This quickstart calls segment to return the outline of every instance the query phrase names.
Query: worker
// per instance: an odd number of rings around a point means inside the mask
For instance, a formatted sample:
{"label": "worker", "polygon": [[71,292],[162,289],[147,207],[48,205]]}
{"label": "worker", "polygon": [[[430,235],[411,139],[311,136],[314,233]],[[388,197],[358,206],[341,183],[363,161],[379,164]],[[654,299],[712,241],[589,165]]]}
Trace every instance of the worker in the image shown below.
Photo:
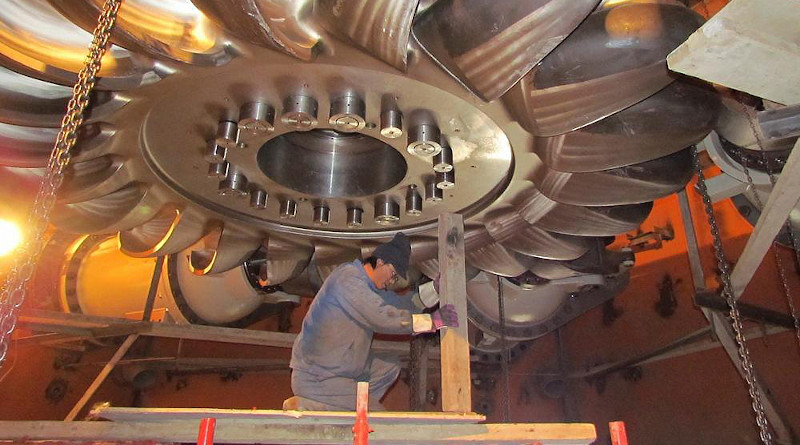
{"label": "worker", "polygon": [[[448,304],[429,314],[423,314],[424,305],[417,292],[401,295],[387,289],[402,277],[406,277],[410,256],[410,242],[403,233],[397,233],[390,242],[378,246],[371,257],[343,264],[337,267],[325,281],[312,302],[304,319],[300,333],[294,343],[290,365],[292,369],[291,386],[298,402],[291,408],[315,410],[355,410],[357,381],[369,381],[370,410],[383,409],[379,401],[400,374],[399,357],[371,350],[374,333],[389,334],[417,334],[436,331],[444,327],[458,327],[458,318],[453,305]],[[439,300],[428,297],[428,304],[436,304]]]}

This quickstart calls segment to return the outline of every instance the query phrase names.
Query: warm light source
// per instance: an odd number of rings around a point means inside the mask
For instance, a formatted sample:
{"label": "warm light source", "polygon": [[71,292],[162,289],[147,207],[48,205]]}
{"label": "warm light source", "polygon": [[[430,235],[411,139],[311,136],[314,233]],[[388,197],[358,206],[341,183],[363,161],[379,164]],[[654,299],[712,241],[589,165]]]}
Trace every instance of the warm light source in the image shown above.
{"label": "warm light source", "polygon": [[0,256],[4,256],[12,252],[22,241],[22,233],[18,226],[14,223],[10,221],[0,219]]}

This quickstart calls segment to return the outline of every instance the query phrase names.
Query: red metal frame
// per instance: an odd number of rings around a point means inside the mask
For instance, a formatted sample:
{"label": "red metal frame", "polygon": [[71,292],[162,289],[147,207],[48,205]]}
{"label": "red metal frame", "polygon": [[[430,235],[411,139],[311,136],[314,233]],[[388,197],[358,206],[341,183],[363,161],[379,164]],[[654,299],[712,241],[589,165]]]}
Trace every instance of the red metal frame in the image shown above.
{"label": "red metal frame", "polygon": [[197,445],[213,445],[214,435],[216,422],[215,418],[203,418],[200,422],[198,437],[197,441]]}
{"label": "red metal frame", "polygon": [[612,445],[628,445],[628,442],[626,432],[625,423],[621,421],[609,422],[609,427]]}
{"label": "red metal frame", "polygon": [[353,428],[354,438],[354,445],[368,445],[369,439],[368,437],[371,430],[368,423],[369,389],[369,382],[357,382],[357,389],[356,412],[356,420]]}

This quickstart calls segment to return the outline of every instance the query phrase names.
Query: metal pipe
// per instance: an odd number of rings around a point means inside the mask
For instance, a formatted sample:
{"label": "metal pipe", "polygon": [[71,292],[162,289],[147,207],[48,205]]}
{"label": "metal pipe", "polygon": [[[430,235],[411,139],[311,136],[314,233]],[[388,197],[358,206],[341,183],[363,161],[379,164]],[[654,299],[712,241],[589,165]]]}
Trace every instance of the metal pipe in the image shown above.
{"label": "metal pipe", "polygon": [[216,140],[212,140],[207,142],[207,148],[204,157],[204,159],[210,163],[220,163],[226,160],[227,150],[225,146],[218,144]]}
{"label": "metal pipe", "polygon": [[317,118],[318,104],[315,99],[307,96],[298,95],[296,96],[290,96],[285,99],[283,105],[284,108],[281,120],[284,124],[297,130],[304,131],[310,130],[317,126],[318,123]]}
{"label": "metal pipe", "polygon": [[282,219],[292,219],[296,217],[297,205],[295,201],[291,199],[285,199],[280,203],[279,217]]}
{"label": "metal pipe", "polygon": [[409,142],[407,148],[409,153],[422,156],[434,156],[441,151],[440,138],[440,131],[437,126],[428,124],[421,124],[410,129],[408,138]]}
{"label": "metal pipe", "polygon": [[234,167],[230,168],[227,176],[219,184],[218,193],[223,196],[243,196],[247,195],[247,189],[248,181],[245,175],[243,174]]}
{"label": "metal pipe", "polygon": [[418,216],[422,214],[423,202],[422,198],[418,191],[416,184],[412,184],[407,187],[406,202],[406,214],[413,216]]}
{"label": "metal pipe", "polygon": [[215,140],[217,144],[225,147],[229,149],[235,148],[238,140],[238,127],[236,123],[229,121],[220,121],[218,124]]}
{"label": "metal pipe", "polygon": [[400,215],[399,206],[391,197],[383,196],[376,201],[375,210],[375,223],[382,225],[390,225],[397,224],[400,219]]}
{"label": "metal pipe", "polygon": [[447,172],[437,172],[435,181],[436,183],[436,187],[440,189],[445,190],[451,189],[455,187],[455,170],[451,170]]}
{"label": "metal pipe", "polygon": [[354,228],[361,227],[363,223],[363,211],[361,208],[353,207],[347,209],[347,227]]}
{"label": "metal pipe", "polygon": [[265,133],[274,131],[274,109],[268,104],[261,102],[250,102],[242,105],[240,109],[240,115],[238,125],[239,129],[254,133]]}
{"label": "metal pipe", "polygon": [[226,178],[228,172],[229,166],[228,162],[224,161],[219,163],[210,163],[208,171],[208,177],[217,179],[221,180]]}
{"label": "metal pipe", "polygon": [[267,193],[263,190],[259,189],[255,189],[250,192],[250,206],[257,209],[265,209],[267,205],[267,201],[268,197]]}
{"label": "metal pipe", "polygon": [[380,117],[381,127],[380,133],[383,136],[390,139],[398,138],[403,135],[402,117],[402,113],[395,109],[387,109],[382,112]]}
{"label": "metal pipe", "polygon": [[313,210],[313,221],[315,225],[323,226],[327,226],[330,221],[330,210],[328,206],[320,205],[322,206],[315,206]]}
{"label": "metal pipe", "polygon": [[452,149],[448,146],[444,145],[439,153],[433,157],[432,162],[434,171],[443,173],[448,172],[453,170],[454,166]]}
{"label": "metal pipe", "polygon": [[344,132],[351,132],[360,130],[364,128],[366,124],[365,117],[365,104],[360,98],[354,95],[346,95],[332,99],[330,113],[329,124],[337,130]]}
{"label": "metal pipe", "polygon": [[437,202],[442,201],[444,197],[444,193],[442,189],[438,188],[435,180],[431,180],[426,183],[425,188],[425,200],[432,202]]}

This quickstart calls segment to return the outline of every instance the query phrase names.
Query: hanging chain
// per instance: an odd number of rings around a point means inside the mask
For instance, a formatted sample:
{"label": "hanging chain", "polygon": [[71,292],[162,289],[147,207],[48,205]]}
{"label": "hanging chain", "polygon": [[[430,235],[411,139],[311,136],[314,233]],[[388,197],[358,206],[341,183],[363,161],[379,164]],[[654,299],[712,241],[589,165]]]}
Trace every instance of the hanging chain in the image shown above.
{"label": "hanging chain", "polygon": [[28,216],[27,223],[26,243],[18,252],[13,265],[0,294],[0,368],[8,353],[11,335],[17,324],[17,311],[24,301],[26,285],[33,273],[36,263],[44,245],[44,235],[49,222],[49,217],[56,200],[56,193],[64,180],[64,170],[70,161],[71,155],[70,150],[75,145],[83,119],[83,113],[88,105],[108,42],[122,0],[106,0],[94,31],[89,53],[79,74],[58,135],[49,159],[46,172],[39,187],[33,206]]}
{"label": "hanging chain", "polygon": [[706,184],[704,174],[697,153],[696,147],[692,147],[693,159],[698,180],[697,185],[703,200],[713,239],[713,246],[723,285],[722,293],[730,309],[729,313],[737,344],[741,367],[747,384],[752,403],[752,407],[756,416],[756,422],[759,428],[761,441],[766,445],[772,444],[772,439],[761,398],[762,396],[758,387],[757,378],[755,374],[743,330],[742,322],[737,301],[734,294],[730,274],[730,267],[723,249],[721,237]]}
{"label": "hanging chain", "polygon": [[506,329],[503,290],[503,285],[501,277],[497,274],[498,296],[498,304],[500,332],[501,364],[503,379],[502,405],[503,409],[503,422],[510,422],[510,396],[509,367],[510,355],[507,346],[505,331]]}
{"label": "hanging chain", "polygon": [[[774,240],[772,248],[782,286],[794,324],[796,337],[800,347],[800,318],[795,307],[794,298],[791,292],[782,258],[781,258]],[[755,123],[755,119],[748,108],[742,102],[737,101],[745,115],[760,151],[772,188],[778,180],[769,165],[764,144]],[[754,198],[757,209],[763,212],[764,206],[762,201],[756,189],[749,169],[747,163],[746,156],[740,156],[743,169],[748,183],[748,187]],[[800,244],[799,244],[789,218],[786,219],[785,228],[789,236],[790,242],[794,252],[796,261],[800,264]]]}

